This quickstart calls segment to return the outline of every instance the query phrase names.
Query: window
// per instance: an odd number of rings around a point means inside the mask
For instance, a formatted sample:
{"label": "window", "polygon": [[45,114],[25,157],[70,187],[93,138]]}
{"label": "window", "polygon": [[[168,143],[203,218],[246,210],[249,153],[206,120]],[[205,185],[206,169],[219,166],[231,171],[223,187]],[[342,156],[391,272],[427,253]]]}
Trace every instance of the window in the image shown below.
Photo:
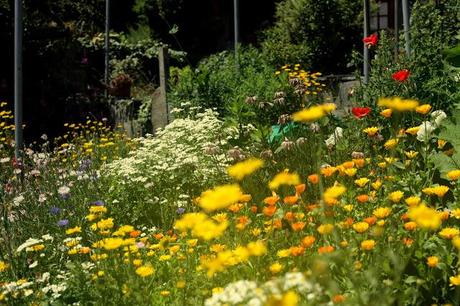
{"label": "window", "polygon": [[377,2],[378,6],[379,6],[378,10],[371,15],[370,24],[371,32],[375,31],[379,31],[379,30],[388,28],[390,26],[389,19],[389,12],[390,10],[388,0],[386,1],[381,1]]}

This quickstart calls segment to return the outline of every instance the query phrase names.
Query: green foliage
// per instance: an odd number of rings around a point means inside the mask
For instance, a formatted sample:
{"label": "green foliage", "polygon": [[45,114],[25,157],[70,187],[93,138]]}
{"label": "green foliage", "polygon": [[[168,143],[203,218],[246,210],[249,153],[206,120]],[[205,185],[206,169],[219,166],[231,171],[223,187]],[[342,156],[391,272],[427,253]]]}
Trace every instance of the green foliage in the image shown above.
{"label": "green foliage", "polygon": [[361,29],[361,21],[362,1],[354,0],[327,0],[323,1],[307,0],[284,0],[278,4],[276,12],[276,21],[273,27],[265,31],[262,45],[264,52],[271,62],[276,65],[282,65],[286,63],[301,63],[314,70],[320,70],[330,72],[344,72],[351,58],[351,51],[360,45]]}
{"label": "green foliage", "polygon": [[[378,97],[398,96],[417,99],[423,103],[429,103],[436,109],[442,109],[446,111],[452,110],[454,104],[460,100],[460,89],[458,79],[447,69],[443,59],[442,51],[449,46],[452,37],[450,32],[443,25],[445,20],[439,8],[430,2],[426,3],[419,1],[414,4],[411,17],[411,54],[407,57],[402,47],[405,42],[400,42],[400,52],[395,60],[394,52],[395,46],[395,38],[388,32],[380,32],[379,43],[371,63],[370,83],[362,86],[357,92],[356,100],[367,105],[374,106]],[[408,69],[410,73],[409,79],[402,83],[392,79],[392,74],[402,69]],[[449,20],[449,24],[455,25],[459,30],[460,19],[455,20]]]}

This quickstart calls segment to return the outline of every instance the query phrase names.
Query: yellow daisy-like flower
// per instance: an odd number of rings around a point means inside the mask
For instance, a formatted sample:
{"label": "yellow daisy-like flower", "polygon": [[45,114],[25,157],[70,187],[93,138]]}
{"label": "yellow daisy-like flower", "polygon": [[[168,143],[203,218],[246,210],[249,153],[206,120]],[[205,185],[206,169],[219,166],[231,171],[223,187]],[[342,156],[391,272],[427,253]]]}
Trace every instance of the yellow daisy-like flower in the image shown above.
{"label": "yellow daisy-like flower", "polygon": [[452,276],[449,278],[450,284],[450,286],[460,286],[460,275],[455,275],[457,276]]}
{"label": "yellow daisy-like flower", "polygon": [[456,170],[449,171],[447,174],[447,176],[449,179],[450,180],[458,180],[460,177],[460,169],[456,169]]}
{"label": "yellow daisy-like flower", "polygon": [[138,267],[135,272],[136,272],[136,274],[142,277],[146,277],[152,275],[155,271],[153,267],[149,266],[140,266],[142,267]]}
{"label": "yellow daisy-like flower", "polygon": [[251,158],[249,159],[238,163],[227,168],[227,171],[230,176],[237,180],[242,180],[245,176],[249,175],[257,170],[263,166],[263,161],[259,159],[255,158]]}
{"label": "yellow daisy-like flower", "polygon": [[427,265],[432,268],[438,267],[437,266],[439,262],[439,258],[436,256],[431,256],[427,258]]}
{"label": "yellow daisy-like flower", "polygon": [[420,204],[421,200],[419,197],[415,196],[412,196],[410,197],[406,199],[405,198],[405,203],[409,206],[411,207],[416,206],[419,204]]}
{"label": "yellow daisy-like flower", "polygon": [[416,126],[418,127],[412,127],[405,130],[405,133],[409,134],[414,136],[417,135],[418,131],[420,130],[420,126]]}
{"label": "yellow daisy-like flower", "polygon": [[381,207],[377,208],[373,211],[373,215],[378,218],[381,219],[386,218],[391,212],[391,208],[387,207]]}
{"label": "yellow daisy-like flower", "polygon": [[280,272],[283,268],[283,267],[280,263],[276,262],[272,264],[269,268],[269,269],[272,274],[276,274]]}
{"label": "yellow daisy-like flower", "polygon": [[398,143],[398,139],[393,139],[395,138],[391,139],[390,139],[386,141],[384,145],[385,149],[389,150],[395,148]]}
{"label": "yellow daisy-like flower", "polygon": [[224,185],[215,187],[214,189],[203,192],[198,201],[198,205],[206,211],[208,212],[226,208],[231,205],[239,201],[239,200],[243,194],[239,186],[235,184]]}
{"label": "yellow daisy-like flower", "polygon": [[392,115],[392,109],[388,108],[386,109],[385,109],[379,113],[385,118],[390,118]]}
{"label": "yellow daisy-like flower", "polygon": [[325,104],[312,106],[295,113],[291,116],[294,121],[307,122],[313,122],[318,120],[325,116],[329,113],[336,109],[336,105],[332,103],[327,103]]}
{"label": "yellow daisy-like flower", "polygon": [[369,127],[363,130],[363,132],[367,134],[367,135],[371,137],[376,135],[379,131],[379,128],[377,127]]}
{"label": "yellow daisy-like flower", "polygon": [[412,159],[416,157],[416,156],[420,153],[412,150],[411,151],[405,152],[404,152],[407,158]]}
{"label": "yellow daisy-like flower", "polygon": [[69,235],[71,235],[75,233],[80,233],[81,231],[81,227],[77,226],[66,230],[66,234]]}
{"label": "yellow daisy-like flower", "polygon": [[405,194],[401,191],[395,191],[391,193],[390,193],[388,197],[389,200],[394,203],[399,203],[402,198],[404,195]]}
{"label": "yellow daisy-like flower", "polygon": [[419,227],[426,229],[434,230],[440,227],[442,222],[442,218],[441,214],[434,209],[427,207],[423,204],[417,205],[419,206],[409,208],[408,214],[409,218],[415,221]]}
{"label": "yellow daisy-like flower", "polygon": [[332,224],[321,224],[317,229],[318,232],[322,235],[324,235],[332,233],[334,229],[334,225]]}
{"label": "yellow daisy-like flower", "polygon": [[372,250],[375,246],[375,244],[376,244],[374,240],[370,239],[371,240],[365,240],[361,242],[361,249],[367,251],[368,251]]}
{"label": "yellow daisy-like flower", "polygon": [[449,227],[442,229],[439,233],[439,235],[443,238],[447,239],[451,239],[459,235],[460,234],[460,230],[459,230],[456,228]]}
{"label": "yellow daisy-like flower", "polygon": [[422,192],[428,195],[435,195],[441,198],[449,191],[449,187],[448,186],[440,185],[441,186],[437,186],[425,188],[422,191]]}
{"label": "yellow daisy-like flower", "polygon": [[290,173],[287,171],[283,171],[275,176],[269,183],[269,187],[271,190],[275,190],[279,188],[282,185],[299,185],[300,183],[300,179],[297,173]]}
{"label": "yellow daisy-like flower", "polygon": [[416,107],[415,111],[420,114],[425,115],[429,113],[432,108],[433,107],[429,104],[424,104],[422,105],[421,105],[417,107]]}
{"label": "yellow daisy-like flower", "polygon": [[451,216],[452,216],[457,219],[460,219],[460,208],[457,208],[451,211]]}
{"label": "yellow daisy-like flower", "polygon": [[379,99],[378,104],[378,106],[383,107],[389,108],[389,109],[400,112],[413,111],[419,104],[419,102],[415,100],[409,99],[403,99],[399,97],[396,97],[392,98],[383,98]]}
{"label": "yellow daisy-like flower", "polygon": [[352,226],[355,231],[359,233],[362,233],[368,230],[369,226],[369,224],[365,222],[358,222],[354,224]]}
{"label": "yellow daisy-like flower", "polygon": [[452,243],[455,248],[460,251],[460,237],[458,236],[457,236],[452,239]]}
{"label": "yellow daisy-like flower", "polygon": [[356,185],[358,185],[360,187],[364,187],[369,181],[369,179],[365,177],[358,179],[354,181]]}

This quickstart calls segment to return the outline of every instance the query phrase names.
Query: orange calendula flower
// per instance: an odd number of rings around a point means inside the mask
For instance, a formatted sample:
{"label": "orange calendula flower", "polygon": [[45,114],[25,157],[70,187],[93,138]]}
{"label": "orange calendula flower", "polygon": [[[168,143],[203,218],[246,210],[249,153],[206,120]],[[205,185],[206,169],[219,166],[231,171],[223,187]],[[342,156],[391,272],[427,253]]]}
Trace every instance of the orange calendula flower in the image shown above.
{"label": "orange calendula flower", "polygon": [[413,221],[411,221],[404,224],[404,229],[408,231],[414,231],[417,227],[417,223]]}
{"label": "orange calendula flower", "polygon": [[318,184],[319,182],[319,176],[316,174],[312,174],[308,176],[308,181],[313,184]]}
{"label": "orange calendula flower", "polygon": [[301,246],[293,246],[289,248],[289,249],[291,256],[299,256],[303,254],[304,254],[305,250],[305,248]]}
{"label": "orange calendula flower", "polygon": [[328,166],[321,168],[321,170],[320,171],[323,176],[328,177],[333,175],[337,170],[337,168],[335,167],[329,166]]}
{"label": "orange calendula flower", "polygon": [[436,256],[431,256],[427,258],[427,265],[432,268],[433,268],[437,267],[439,262],[439,258]]}
{"label": "orange calendula flower", "polygon": [[307,236],[303,238],[301,243],[303,247],[308,248],[309,248],[313,245],[316,240],[317,239],[313,236]]}
{"label": "orange calendula flower", "polygon": [[297,222],[292,224],[291,225],[291,229],[292,227],[293,231],[297,232],[302,231],[306,224],[305,222]]}
{"label": "orange calendula flower", "polygon": [[319,254],[324,254],[331,253],[336,249],[332,246],[323,246],[319,248],[318,251]]}
{"label": "orange calendula flower", "polygon": [[275,213],[277,209],[276,206],[268,206],[263,208],[263,214],[268,217],[272,217]]}
{"label": "orange calendula flower", "polygon": [[371,226],[375,224],[377,222],[377,218],[374,216],[370,216],[372,217],[368,217],[364,219],[364,223],[365,222]]}
{"label": "orange calendula flower", "polygon": [[429,104],[424,104],[422,105],[421,105],[417,107],[416,107],[415,111],[420,114],[425,115],[429,113],[432,108],[433,107]]}
{"label": "orange calendula flower", "polygon": [[299,197],[297,196],[286,196],[283,201],[286,204],[292,205],[296,204],[299,199]]}
{"label": "orange calendula flower", "polygon": [[296,195],[298,196],[304,192],[306,188],[306,184],[301,184],[296,186],[295,185]]}
{"label": "orange calendula flower", "polygon": [[356,200],[360,203],[367,203],[365,202],[369,201],[369,196],[366,194],[360,194],[362,195],[358,195],[356,198]]}

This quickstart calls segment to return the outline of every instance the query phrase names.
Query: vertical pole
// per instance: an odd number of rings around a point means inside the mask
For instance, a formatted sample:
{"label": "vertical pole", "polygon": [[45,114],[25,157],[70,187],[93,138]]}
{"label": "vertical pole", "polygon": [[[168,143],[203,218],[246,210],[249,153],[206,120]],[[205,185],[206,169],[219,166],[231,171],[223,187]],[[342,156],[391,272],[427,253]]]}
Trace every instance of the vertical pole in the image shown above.
{"label": "vertical pole", "polygon": [[15,129],[15,158],[18,159],[21,157],[23,148],[23,130],[22,126],[23,112],[23,69],[22,65],[23,39],[23,15],[22,0],[15,0],[15,4],[14,8],[15,12],[14,37],[15,50],[14,69],[14,77],[15,81],[14,86],[14,107]]}
{"label": "vertical pole", "polygon": [[160,86],[161,94],[164,105],[164,108],[166,120],[165,125],[170,123],[169,112],[169,108],[167,98],[168,85],[169,77],[169,57],[168,48],[163,46],[160,50],[159,57],[159,62]]}
{"label": "vertical pole", "polygon": [[239,0],[234,0],[234,44],[235,60],[237,73],[239,70],[239,63],[238,54],[239,34]]}
{"label": "vertical pole", "polygon": [[110,36],[109,38],[110,26],[110,0],[106,0],[105,3],[106,5],[105,10],[106,8],[105,29],[105,68],[104,75],[105,91],[105,95],[106,99],[108,97],[109,77],[109,50],[110,46],[109,42]]}
{"label": "vertical pole", "polygon": [[397,59],[399,52],[399,1],[401,0],[394,0],[394,25],[395,45],[395,60]]}
{"label": "vertical pole", "polygon": [[[364,80],[364,84],[366,84],[369,82],[370,60],[370,55],[368,47],[364,44],[363,56],[364,58],[363,66]],[[370,1],[368,0],[364,0],[364,37],[365,37],[369,36],[370,28]]]}
{"label": "vertical pole", "polygon": [[403,20],[404,25],[405,45],[405,50],[407,55],[410,55],[411,50],[410,49],[410,38],[409,9],[409,5],[408,0],[402,0],[402,4]]}

